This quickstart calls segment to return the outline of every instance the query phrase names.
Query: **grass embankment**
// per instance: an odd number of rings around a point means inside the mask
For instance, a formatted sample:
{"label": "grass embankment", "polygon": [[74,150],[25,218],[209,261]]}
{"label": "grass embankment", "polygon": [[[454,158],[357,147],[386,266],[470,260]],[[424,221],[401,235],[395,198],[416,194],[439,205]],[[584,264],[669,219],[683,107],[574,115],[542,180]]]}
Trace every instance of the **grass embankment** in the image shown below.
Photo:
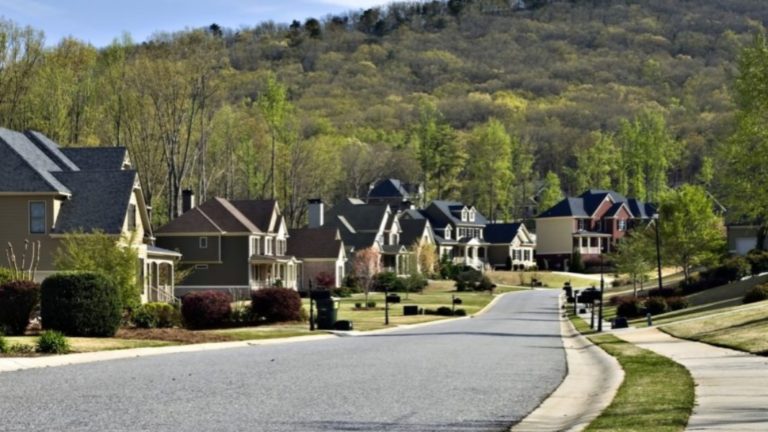
{"label": "grass embankment", "polygon": [[768,314],[768,300],[758,303],[729,308],[715,313],[702,314],[690,317],[695,319],[688,320],[663,326],[661,330],[675,337],[688,339],[747,352],[760,355],[768,356]]}
{"label": "grass embankment", "polygon": [[[125,339],[115,338],[97,338],[75,337],[67,337],[72,353],[80,353],[126,349],[178,345],[178,342],[158,340]],[[29,351],[20,355],[33,355],[37,342],[37,337],[33,336],[9,336],[5,338],[9,345],[25,345]],[[4,356],[16,356],[20,353],[9,353]]]}
{"label": "grass embankment", "polygon": [[694,403],[694,382],[689,372],[682,366],[667,358],[624,341],[611,334],[589,336],[589,339],[618,360],[625,373],[624,379],[613,401],[605,411],[587,427],[585,431],[653,431],[660,432],[684,430],[692,411]]}
{"label": "grass embankment", "polygon": [[576,287],[581,287],[590,286],[596,283],[593,279],[565,275],[542,271],[532,272],[528,271],[524,272],[502,271],[490,271],[486,273],[494,283],[500,286],[523,287],[530,288],[531,280],[534,278],[541,282],[545,287],[554,288],[562,288],[565,282],[569,282]]}

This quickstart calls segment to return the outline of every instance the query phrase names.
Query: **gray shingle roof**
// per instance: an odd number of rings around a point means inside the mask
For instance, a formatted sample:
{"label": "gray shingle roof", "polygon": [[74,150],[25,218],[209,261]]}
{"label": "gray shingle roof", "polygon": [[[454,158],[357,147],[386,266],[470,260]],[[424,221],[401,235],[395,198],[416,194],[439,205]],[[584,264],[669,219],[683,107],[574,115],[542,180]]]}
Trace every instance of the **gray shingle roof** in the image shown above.
{"label": "gray shingle roof", "polygon": [[484,239],[488,242],[494,244],[506,244],[511,243],[516,236],[522,224],[520,223],[507,223],[505,224],[489,224],[484,229]]}
{"label": "gray shingle roof", "polygon": [[203,233],[218,232],[241,233],[259,233],[263,232],[255,224],[228,200],[216,197],[208,200],[199,206],[183,214],[157,230],[155,234],[184,233]]}
{"label": "gray shingle roof", "polygon": [[422,236],[427,228],[427,219],[403,219],[401,218],[399,222],[402,230],[400,234],[400,244],[408,247],[416,243]]}
{"label": "gray shingle roof", "polygon": [[[57,144],[44,135],[39,132],[33,131],[27,131],[23,134],[28,138],[53,161],[58,165],[63,168],[70,171],[78,171],[81,169],[61,151]],[[105,167],[96,167],[93,169],[108,169]]]}
{"label": "gray shingle roof", "polygon": [[56,192],[64,194],[72,193],[60,180],[54,177],[52,173],[61,172],[63,168],[58,165],[24,134],[6,129],[0,127],[0,180],[0,192]]}
{"label": "gray shingle roof", "polygon": [[76,231],[80,230],[86,232],[94,230],[99,230],[109,234],[118,234],[122,232],[122,228],[125,221],[130,198],[137,178],[137,172],[130,170],[122,171],[84,171],[55,173],[56,177],[69,186],[72,191],[72,197],[62,203],[54,232],[61,233]]}
{"label": "gray shingle roof", "polygon": [[334,228],[305,228],[290,230],[287,247],[288,253],[302,259],[306,258],[325,259],[337,259],[343,244],[341,240],[337,240],[337,230]]}
{"label": "gray shingle roof", "polygon": [[126,147],[87,147],[83,148],[62,148],[61,152],[83,170],[102,170],[106,169],[115,170],[121,170],[126,159],[127,151]]}
{"label": "gray shingle roof", "polygon": [[578,197],[569,197],[562,200],[553,206],[537,216],[537,218],[568,217],[588,218],[592,216],[606,197],[610,197],[614,204],[607,214],[611,215],[620,209],[620,203],[626,203],[634,218],[641,219],[649,219],[655,210],[652,205],[633,198],[627,198],[616,192],[608,190],[589,189]]}
{"label": "gray shingle roof", "polygon": [[476,210],[474,222],[466,221],[461,221],[461,210],[466,206],[462,202],[435,200],[430,203],[423,213],[430,221],[434,227],[443,227],[448,224],[454,225],[477,226],[482,226],[488,223],[487,219],[478,211]]}

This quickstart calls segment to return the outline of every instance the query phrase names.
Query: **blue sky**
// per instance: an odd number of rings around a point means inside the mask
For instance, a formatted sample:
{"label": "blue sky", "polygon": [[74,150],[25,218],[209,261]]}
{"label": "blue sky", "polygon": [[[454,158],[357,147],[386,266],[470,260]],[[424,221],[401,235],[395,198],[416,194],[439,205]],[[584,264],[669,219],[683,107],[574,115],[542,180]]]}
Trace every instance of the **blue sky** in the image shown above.
{"label": "blue sky", "polygon": [[215,22],[223,27],[238,28],[269,20],[288,23],[294,19],[303,20],[309,17],[323,18],[330,13],[336,13],[389,3],[388,0],[188,0],[0,0],[0,17],[12,20],[24,26],[28,25],[45,32],[47,45],[55,45],[62,37],[71,36],[91,43],[98,47],[105,46],[124,32],[130,33],[134,41],[141,42],[157,31],[176,31],[191,27],[207,26]]}

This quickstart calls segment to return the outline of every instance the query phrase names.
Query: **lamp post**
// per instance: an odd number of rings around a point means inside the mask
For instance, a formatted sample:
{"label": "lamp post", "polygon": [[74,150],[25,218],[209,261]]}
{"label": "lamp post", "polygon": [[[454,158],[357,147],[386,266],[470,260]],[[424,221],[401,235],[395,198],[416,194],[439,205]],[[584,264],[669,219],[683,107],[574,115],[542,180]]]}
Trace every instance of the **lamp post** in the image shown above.
{"label": "lamp post", "polygon": [[600,256],[600,300],[598,317],[597,330],[598,332],[602,332],[603,322],[603,307],[604,285],[604,276],[603,255],[601,249]]}
{"label": "lamp post", "polygon": [[658,286],[659,290],[659,295],[661,295],[661,291],[663,287],[662,280],[662,271],[661,262],[660,243],[661,245],[660,236],[660,215],[658,212],[654,215],[655,225],[656,248],[657,258]]}

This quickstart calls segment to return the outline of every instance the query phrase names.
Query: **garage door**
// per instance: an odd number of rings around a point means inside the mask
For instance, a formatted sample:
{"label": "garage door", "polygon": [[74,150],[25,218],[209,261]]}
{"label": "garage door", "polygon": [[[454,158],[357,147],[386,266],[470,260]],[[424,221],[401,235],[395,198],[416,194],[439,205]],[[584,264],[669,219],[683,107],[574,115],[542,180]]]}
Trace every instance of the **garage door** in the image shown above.
{"label": "garage door", "polygon": [[756,245],[756,241],[757,241],[755,237],[747,238],[736,238],[736,252],[740,255],[746,255],[750,250],[754,249]]}

